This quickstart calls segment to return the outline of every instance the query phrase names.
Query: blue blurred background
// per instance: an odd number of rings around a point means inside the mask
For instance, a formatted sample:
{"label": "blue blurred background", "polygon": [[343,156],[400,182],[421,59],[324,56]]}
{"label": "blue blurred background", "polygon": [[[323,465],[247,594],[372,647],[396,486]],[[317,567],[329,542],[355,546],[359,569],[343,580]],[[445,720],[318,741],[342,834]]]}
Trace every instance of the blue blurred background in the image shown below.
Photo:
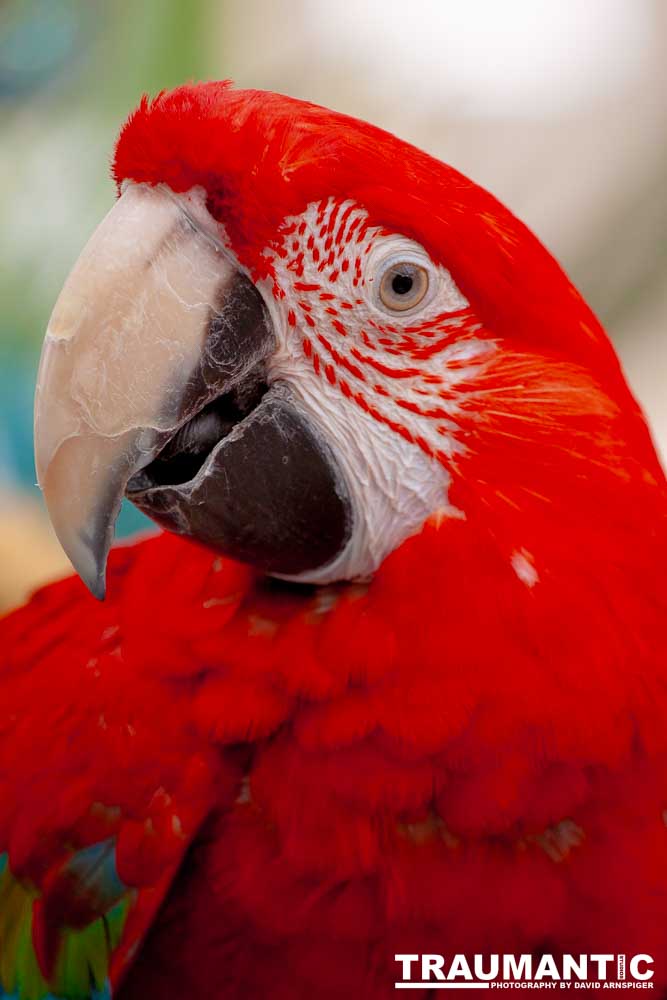
{"label": "blue blurred background", "polygon": [[[0,609],[22,599],[33,586],[65,571],[67,564],[43,516],[32,463],[32,393],[42,334],[63,280],[86,239],[115,197],[108,164],[118,126],[144,92],[153,93],[188,79],[232,77],[238,84],[282,91],[374,121],[453,164],[490,189],[528,223],[559,258],[614,337],[632,383],[651,418],[660,447],[667,447],[667,289],[665,279],[667,244],[667,6],[662,0],[417,0],[356,0],[338,4],[317,0],[0,0]],[[120,527],[125,534],[143,525],[139,514],[124,509]]]}

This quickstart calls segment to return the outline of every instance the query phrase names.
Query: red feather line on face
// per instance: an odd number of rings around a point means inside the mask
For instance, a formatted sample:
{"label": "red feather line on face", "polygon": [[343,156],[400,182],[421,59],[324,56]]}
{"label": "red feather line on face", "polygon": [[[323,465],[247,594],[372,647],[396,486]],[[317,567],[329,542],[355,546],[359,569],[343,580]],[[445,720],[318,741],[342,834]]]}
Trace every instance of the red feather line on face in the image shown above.
{"label": "red feather line on face", "polygon": [[327,381],[367,414],[431,456],[445,463],[448,457],[438,449],[438,439],[412,418],[416,417],[435,425],[435,434],[448,435],[452,428],[452,405],[458,397],[451,383],[488,360],[489,349],[473,350],[471,358],[448,357],[447,351],[456,345],[458,351],[468,341],[475,347],[481,327],[470,309],[442,313],[424,321],[370,318],[364,299],[353,296],[367,294],[367,278],[363,263],[377,242],[390,234],[384,229],[369,226],[366,212],[353,203],[328,199],[309,209],[306,221],[285,225],[268,256],[281,276],[298,275],[289,287],[282,276],[278,280],[294,304],[288,315],[288,325],[305,331],[301,347],[316,376]]}

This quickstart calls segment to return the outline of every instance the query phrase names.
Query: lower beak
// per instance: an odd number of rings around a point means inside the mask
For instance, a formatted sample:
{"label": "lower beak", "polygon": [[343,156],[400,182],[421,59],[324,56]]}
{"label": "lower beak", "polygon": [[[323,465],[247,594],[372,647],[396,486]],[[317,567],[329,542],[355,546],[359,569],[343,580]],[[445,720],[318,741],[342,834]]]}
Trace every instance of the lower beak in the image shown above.
{"label": "lower beak", "polygon": [[[218,240],[204,207],[192,196],[177,196],[164,187],[130,184],[94,233],[69,276],[54,309],[46,335],[38,377],[35,407],[35,443],[37,475],[56,534],[74,567],[96,597],[104,597],[106,562],[121,501],[131,479],[145,469],[167,444],[189,427],[190,446],[183,449],[192,471],[227,429],[225,422],[238,422],[261,394],[264,361],[274,348],[274,333],[261,295]],[[226,408],[207,414],[207,404],[224,397]]]}

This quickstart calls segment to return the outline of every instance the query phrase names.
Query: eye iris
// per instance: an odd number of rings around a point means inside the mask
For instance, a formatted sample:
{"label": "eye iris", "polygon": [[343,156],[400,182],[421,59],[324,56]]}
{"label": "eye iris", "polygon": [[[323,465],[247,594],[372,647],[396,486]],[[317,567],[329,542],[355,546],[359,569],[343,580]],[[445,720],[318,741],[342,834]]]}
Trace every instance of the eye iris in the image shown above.
{"label": "eye iris", "polygon": [[421,265],[407,261],[396,263],[387,267],[382,275],[379,288],[379,296],[383,305],[392,312],[402,312],[412,309],[422,301],[427,291],[429,283],[428,271]]}
{"label": "eye iris", "polygon": [[397,295],[402,296],[407,294],[412,290],[414,283],[413,277],[409,274],[399,272],[394,275],[391,282],[392,291]]}

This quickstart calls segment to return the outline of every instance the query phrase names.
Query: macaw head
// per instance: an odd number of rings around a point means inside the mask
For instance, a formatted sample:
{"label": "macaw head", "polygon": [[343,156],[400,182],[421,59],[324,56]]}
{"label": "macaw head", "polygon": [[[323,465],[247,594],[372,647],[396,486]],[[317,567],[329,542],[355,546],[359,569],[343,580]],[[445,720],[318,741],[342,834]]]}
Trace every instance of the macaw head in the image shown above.
{"label": "macaw head", "polygon": [[141,103],[120,132],[113,168],[120,196],[76,262],[52,314],[43,352],[36,399],[37,474],[58,536],[77,570],[95,594],[103,596],[106,558],[123,495],[161,524],[279,577],[316,583],[365,578],[423,525],[463,519],[495,536],[530,584],[531,556],[512,534],[521,519],[525,540],[539,508],[555,521],[598,504],[591,471],[603,468],[603,480],[655,480],[660,474],[643,422],[601,327],[551,256],[522,224],[485,191],[442,163],[371,125],[286,97],[214,83],[186,86]]}

